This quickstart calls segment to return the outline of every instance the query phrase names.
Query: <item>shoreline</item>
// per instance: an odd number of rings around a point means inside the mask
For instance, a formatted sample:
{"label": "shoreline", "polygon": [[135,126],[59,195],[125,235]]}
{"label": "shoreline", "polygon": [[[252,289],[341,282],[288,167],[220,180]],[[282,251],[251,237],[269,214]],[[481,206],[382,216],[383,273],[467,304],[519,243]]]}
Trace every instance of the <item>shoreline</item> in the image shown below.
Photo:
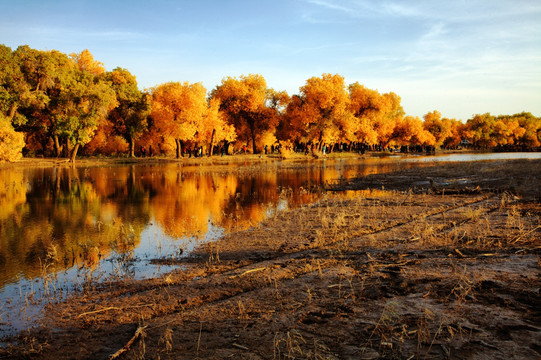
{"label": "shoreline", "polygon": [[173,156],[136,157],[131,158],[126,156],[98,157],[94,156],[88,157],[81,156],[77,157],[75,163],[71,163],[68,158],[25,157],[14,162],[0,162],[0,168],[21,167],[49,167],[56,166],[77,167],[100,166],[129,165],[180,164],[185,165],[220,165],[249,163],[274,162],[309,162],[327,159],[355,160],[372,159],[409,158],[455,154],[490,154],[499,152],[487,150],[443,150],[432,154],[421,153],[369,152],[362,154],[351,152],[337,152],[325,155],[318,154],[314,155],[310,154],[306,155],[299,153],[292,153],[285,156],[278,154],[270,154],[266,155],[262,154],[243,154],[205,156],[201,158],[187,157],[182,157],[178,159]]}

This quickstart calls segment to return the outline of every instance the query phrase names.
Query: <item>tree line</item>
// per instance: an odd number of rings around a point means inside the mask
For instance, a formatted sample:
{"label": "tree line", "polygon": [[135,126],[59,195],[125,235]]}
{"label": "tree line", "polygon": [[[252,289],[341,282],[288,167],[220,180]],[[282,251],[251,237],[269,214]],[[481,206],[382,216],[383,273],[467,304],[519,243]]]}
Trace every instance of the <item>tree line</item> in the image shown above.
{"label": "tree line", "polygon": [[88,155],[137,155],[137,149],[145,148],[154,154],[174,154],[179,158],[189,149],[202,149],[210,157],[218,148],[229,153],[245,145],[253,154],[262,152],[265,146],[284,145],[292,149],[332,149],[336,147],[386,149],[393,147],[411,147],[454,148],[466,143],[477,148],[512,147],[523,150],[541,146],[541,119],[527,112],[511,115],[478,114],[464,122],[443,117],[439,111],[429,112],[422,118],[406,115],[399,96],[392,92],[382,94],[357,82],[347,85],[341,75],[324,74],[308,79],[295,96],[269,88],[263,76],[256,74],[227,77],[209,93],[201,83],[169,82],[142,91],[138,87],[136,79],[128,70],[119,67],[109,72],[88,50],[68,55],[55,50],[47,51],[33,49],[25,45],[15,50],[0,44],[0,160],[15,160],[24,155],[32,156],[69,157],[73,162],[79,152]]}

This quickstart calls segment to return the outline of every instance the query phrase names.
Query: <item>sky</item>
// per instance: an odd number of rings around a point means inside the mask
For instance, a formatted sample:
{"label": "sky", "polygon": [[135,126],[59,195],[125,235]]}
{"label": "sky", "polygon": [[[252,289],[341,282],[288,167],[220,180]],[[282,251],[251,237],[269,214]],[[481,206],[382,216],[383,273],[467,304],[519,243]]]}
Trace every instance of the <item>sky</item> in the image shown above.
{"label": "sky", "polygon": [[285,0],[128,0],[0,0],[0,42],[14,49],[23,44],[39,50],[58,50],[67,54],[88,50],[109,70],[119,67],[127,69],[136,76],[140,89],[146,89],[170,81],[202,82],[208,92],[219,85],[224,77],[260,74],[266,79],[268,87],[298,95],[307,79],[327,73],[343,75],[346,85],[357,82],[380,93],[393,92],[400,96],[406,115],[421,116],[436,109],[445,117],[466,120],[477,114],[513,114],[525,111],[541,117],[541,0]]}

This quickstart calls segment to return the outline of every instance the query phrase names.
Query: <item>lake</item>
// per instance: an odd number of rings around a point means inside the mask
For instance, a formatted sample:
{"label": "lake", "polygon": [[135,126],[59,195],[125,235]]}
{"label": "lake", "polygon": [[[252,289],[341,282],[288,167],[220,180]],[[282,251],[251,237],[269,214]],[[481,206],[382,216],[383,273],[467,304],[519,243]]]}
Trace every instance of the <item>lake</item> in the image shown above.
{"label": "lake", "polygon": [[327,185],[353,178],[418,166],[427,166],[438,161],[470,161],[521,158],[541,158],[541,153],[493,153],[489,154],[460,154],[429,156],[320,160],[303,163],[267,161],[210,166],[184,166],[180,163],[83,167],[7,168],[0,170],[0,301],[0,336],[23,329],[35,323],[43,305],[63,299],[73,291],[79,291],[92,284],[126,278],[137,279],[159,276],[174,267],[153,264],[151,260],[159,258],[179,258],[187,255],[197,244],[218,240],[225,233],[253,226],[280,211],[316,201],[323,196],[360,196],[355,193],[329,195],[324,189]]}

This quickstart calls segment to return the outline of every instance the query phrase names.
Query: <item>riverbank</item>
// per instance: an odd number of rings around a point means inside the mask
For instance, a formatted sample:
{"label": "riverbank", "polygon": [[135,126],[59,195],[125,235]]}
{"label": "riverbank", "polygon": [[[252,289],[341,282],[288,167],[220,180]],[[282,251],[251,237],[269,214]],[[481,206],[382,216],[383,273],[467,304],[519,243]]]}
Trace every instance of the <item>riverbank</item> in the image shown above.
{"label": "riverbank", "polygon": [[[294,162],[303,161],[310,161],[320,159],[373,159],[395,157],[417,157],[425,154],[409,153],[369,152],[363,154],[352,152],[336,152],[329,154],[323,155],[319,153],[315,155],[291,152],[284,155],[278,154],[254,154],[215,155],[211,157],[206,156],[199,158],[185,156],[178,159],[172,156],[134,157],[87,157],[81,156],[76,159],[75,163],[70,163],[68,158],[42,158],[44,157],[23,158],[14,162],[0,162],[0,168],[5,167],[36,167],[69,166],[85,167],[92,166],[108,166],[132,164],[134,165],[145,164],[151,165],[156,164],[175,163],[185,165],[194,165],[201,166],[205,165],[226,164],[258,163],[269,161],[281,161],[288,160]],[[478,151],[474,152],[466,151],[442,151],[437,154],[468,153],[486,153]]]}
{"label": "riverbank", "polygon": [[540,270],[541,206],[538,186],[541,176],[541,160],[515,160],[467,163],[448,163],[371,175],[336,185],[332,190],[354,190],[349,198],[335,198],[330,194],[318,203],[282,212],[254,227],[228,234],[220,241],[203,245],[188,258],[173,261],[169,258],[153,259],[155,263],[178,265],[178,270],[153,280],[119,282],[87,287],[67,301],[48,307],[42,326],[6,340],[10,345],[0,349],[0,358],[79,359],[106,359],[115,354],[124,358],[181,359],[207,358],[280,359],[284,358],[367,359],[392,358],[509,359],[538,358],[541,353]]}

